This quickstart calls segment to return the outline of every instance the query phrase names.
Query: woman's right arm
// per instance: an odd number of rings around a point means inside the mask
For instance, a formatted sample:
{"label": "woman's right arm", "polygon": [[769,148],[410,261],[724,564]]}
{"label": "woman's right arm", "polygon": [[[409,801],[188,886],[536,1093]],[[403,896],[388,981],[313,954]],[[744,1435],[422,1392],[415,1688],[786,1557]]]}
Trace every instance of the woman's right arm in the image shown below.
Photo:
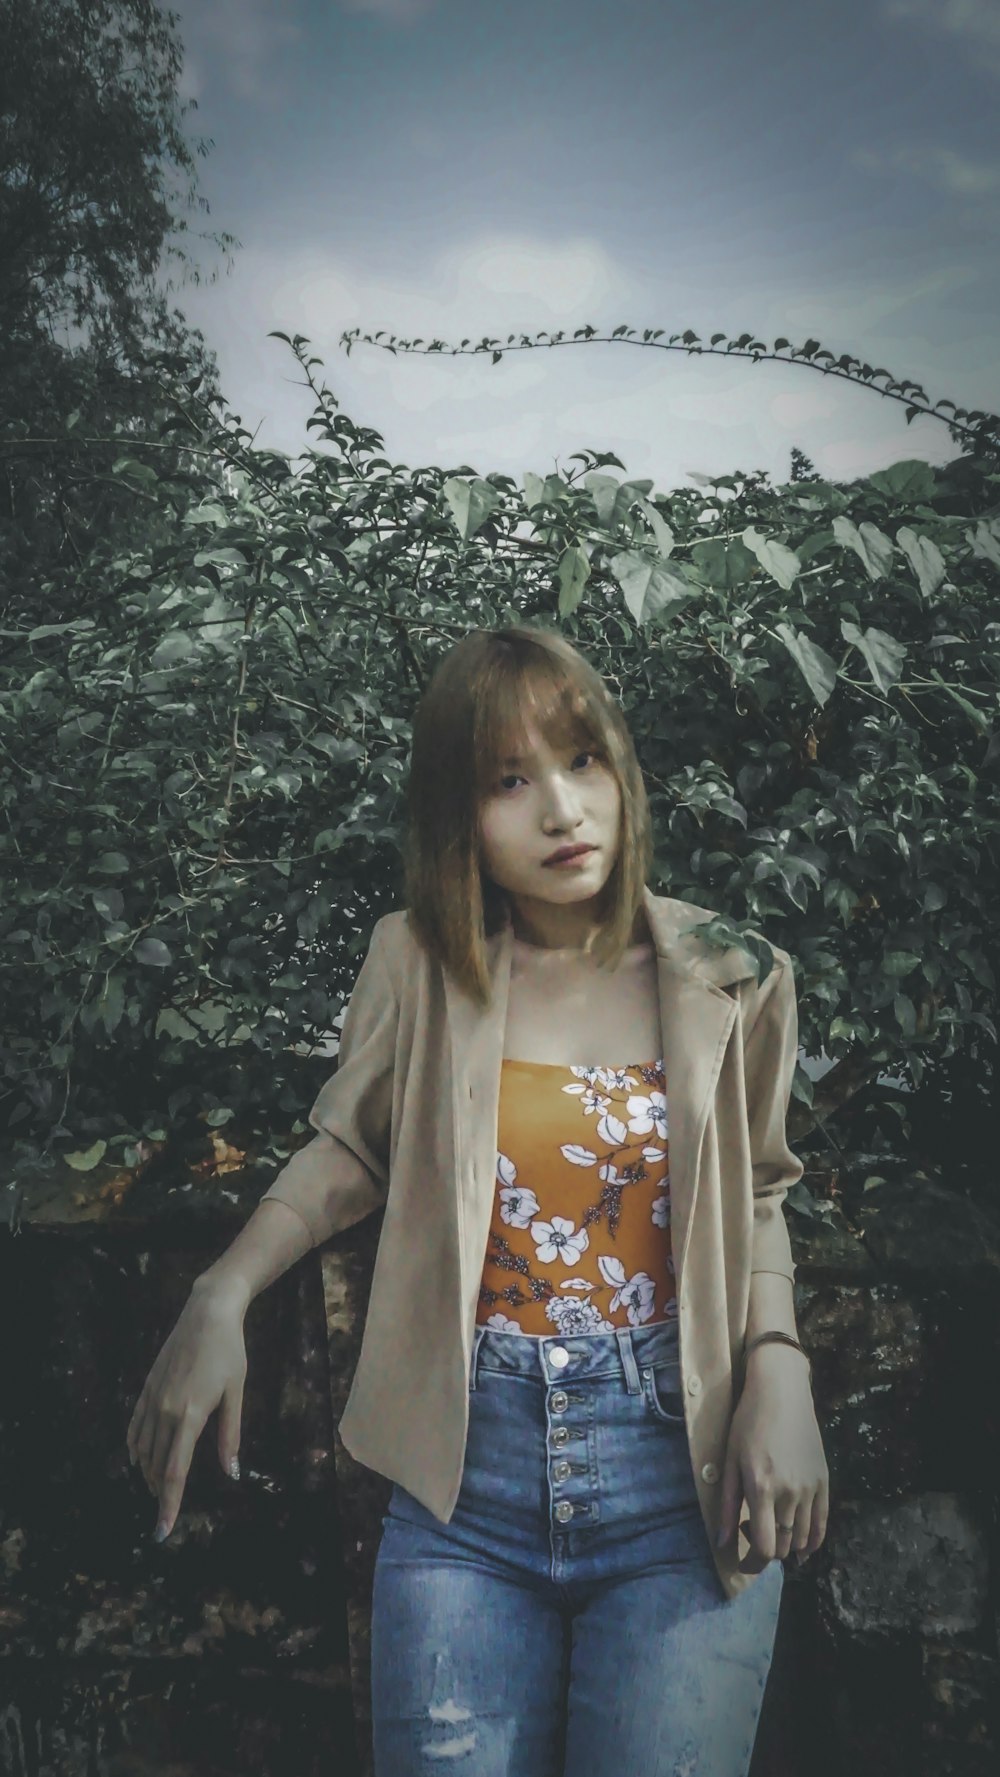
{"label": "woman's right arm", "polygon": [[139,1464],[151,1491],[161,1501],[157,1536],[169,1535],[179,1511],[194,1446],[211,1412],[219,1406],[218,1445],[220,1462],[228,1474],[238,1455],[246,1361],[243,1325],[249,1302],[315,1245],[354,1223],[383,1203],[388,1187],[390,1129],[398,1003],[380,950],[378,924],[344,1016],[335,1075],[325,1083],[308,1117],[318,1134],[284,1166],[230,1246],[194,1283],[187,1303],[157,1358],[134,1409],[127,1436],[131,1462]]}

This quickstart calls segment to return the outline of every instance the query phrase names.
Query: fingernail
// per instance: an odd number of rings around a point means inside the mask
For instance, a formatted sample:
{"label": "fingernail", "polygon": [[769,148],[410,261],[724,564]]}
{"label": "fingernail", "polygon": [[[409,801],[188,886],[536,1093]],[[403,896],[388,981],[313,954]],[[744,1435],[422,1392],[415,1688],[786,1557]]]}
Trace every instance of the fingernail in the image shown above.
{"label": "fingernail", "polygon": [[229,1472],[231,1477],[235,1480],[240,1480],[240,1466],[238,1457],[234,1457],[230,1460],[229,1467]]}
{"label": "fingernail", "polygon": [[166,1538],[169,1533],[165,1524],[161,1521],[157,1525],[153,1534],[154,1540],[158,1543],[162,1543]]}

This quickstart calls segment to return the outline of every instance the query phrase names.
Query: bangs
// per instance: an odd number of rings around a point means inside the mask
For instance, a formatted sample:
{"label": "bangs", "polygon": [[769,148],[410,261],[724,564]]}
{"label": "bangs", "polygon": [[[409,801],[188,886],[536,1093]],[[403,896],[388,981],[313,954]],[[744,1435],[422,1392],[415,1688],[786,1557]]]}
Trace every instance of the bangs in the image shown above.
{"label": "bangs", "polygon": [[480,801],[492,792],[499,777],[515,756],[523,758],[528,750],[528,727],[535,728],[553,750],[572,747],[610,752],[606,714],[582,684],[551,657],[540,650],[529,657],[498,656],[491,671],[480,682],[475,719],[474,747],[478,796]]}

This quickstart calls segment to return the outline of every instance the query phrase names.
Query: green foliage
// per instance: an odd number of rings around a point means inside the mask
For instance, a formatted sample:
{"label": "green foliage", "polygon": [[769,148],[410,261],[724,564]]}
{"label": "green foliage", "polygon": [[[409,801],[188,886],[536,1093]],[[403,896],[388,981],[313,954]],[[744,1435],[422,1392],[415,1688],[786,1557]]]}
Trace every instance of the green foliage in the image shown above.
{"label": "green foliage", "polygon": [[[997,465],[966,454],[939,470],[911,458],[845,487],[802,474],[781,487],[740,472],[660,495],[607,452],[578,451],[569,474],[479,475],[467,465],[410,469],[385,458],[382,437],[343,415],[299,336],[289,343],[314,392],[313,447],[296,462],[256,448],[232,414],[163,367],[159,434],[121,440],[119,476],[147,491],[159,523],[122,544],[94,538],[65,615],[66,582],[43,585],[50,622],[8,622],[0,678],[4,991],[3,1112],[14,1158],[70,1149],[78,1169],[135,1158],[142,1144],[230,1122],[260,1151],[285,1155],[331,1061],[314,1047],[330,1032],[356,975],[373,920],[399,901],[402,798],[414,708],[438,656],[470,627],[524,620],[563,626],[617,692],[635,738],[654,812],[656,886],[721,911],[720,934],[762,926],[796,958],[802,1045],[834,1059],[824,1102],[889,1069],[918,1086],[932,1060],[993,1041],[998,941],[994,908],[1000,845]],[[794,1092],[804,1115],[814,1088],[800,1069]]]}
{"label": "green foliage", "polygon": [[[0,381],[0,588],[7,615],[40,617],[38,583],[84,563],[93,537],[153,528],[157,510],[150,483],[122,478],[115,463],[128,430],[148,438],[160,423],[160,376],[149,362],[171,352],[189,377],[197,367],[207,385],[214,377],[214,363],[198,333],[169,304],[170,282],[161,288],[161,268],[171,263],[198,278],[184,246],[191,209],[209,207],[196,191],[195,160],[209,145],[187,139],[177,88],[183,58],[173,16],[144,0],[0,0]],[[234,244],[231,235],[211,236],[223,248]],[[82,461],[79,439],[91,439]]]}

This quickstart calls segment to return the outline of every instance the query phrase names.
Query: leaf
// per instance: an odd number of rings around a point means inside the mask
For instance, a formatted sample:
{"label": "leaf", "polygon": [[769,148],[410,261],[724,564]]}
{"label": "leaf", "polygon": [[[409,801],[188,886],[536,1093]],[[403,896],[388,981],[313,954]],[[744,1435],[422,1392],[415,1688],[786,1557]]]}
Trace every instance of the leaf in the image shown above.
{"label": "leaf", "polygon": [[77,1171],[83,1172],[92,1170],[100,1161],[107,1148],[107,1142],[102,1139],[96,1141],[88,1150],[69,1152],[64,1155],[65,1160],[70,1167]]}
{"label": "leaf", "polygon": [[800,570],[801,564],[796,552],[774,539],[768,539],[751,527],[747,527],[742,533],[742,541],[754,554],[762,567],[785,591],[789,590]]}
{"label": "leaf", "polygon": [[597,1157],[595,1153],[582,1145],[577,1143],[560,1144],[560,1150],[566,1160],[575,1165],[588,1167],[594,1165]]}
{"label": "leaf", "polygon": [[649,500],[643,499],[639,504],[653,531],[656,544],[662,556],[666,558],[670,556],[675,545],[675,539],[672,529],[659,511]]}
{"label": "leaf", "polygon": [[920,956],[912,952],[899,950],[884,953],[882,960],[882,972],[891,978],[901,977],[911,973],[913,969],[919,966],[921,961]]}
{"label": "leaf", "polygon": [[922,592],[926,598],[935,593],[947,577],[947,568],[938,546],[931,538],[915,532],[906,525],[897,530],[896,541],[906,555],[917,577]]}
{"label": "leaf", "polygon": [[622,1260],[614,1256],[598,1255],[598,1267],[605,1282],[612,1285],[621,1286],[627,1281],[625,1268]]}
{"label": "leaf", "polygon": [[558,603],[558,615],[564,618],[572,614],[579,604],[583,589],[590,574],[590,563],[581,544],[575,543],[565,550],[560,557],[558,567],[559,598]]}
{"label": "leaf", "polygon": [[876,580],[885,576],[891,567],[893,552],[893,541],[874,524],[866,521],[859,528],[843,514],[837,514],[833,520],[833,530],[835,538],[842,546],[850,548],[858,555],[871,579]]}
{"label": "leaf", "polygon": [[837,674],[836,664],[826,652],[805,635],[792,629],[788,624],[780,623],[775,626],[775,632],[792,657],[806,681],[818,703],[822,706],[827,702],[836,684]]}
{"label": "leaf", "polygon": [[198,653],[197,643],[184,631],[174,631],[163,637],[153,652],[150,661],[151,668],[156,671],[166,670]]}
{"label": "leaf", "polygon": [[150,966],[158,967],[166,967],[171,965],[173,960],[171,953],[166,944],[156,938],[143,938],[136,943],[133,953],[137,960]]}
{"label": "leaf", "polygon": [[595,472],[590,472],[583,477],[583,483],[592,497],[598,520],[601,526],[607,529],[612,527],[616,505],[620,492],[620,483],[612,476]]}
{"label": "leaf", "polygon": [[637,625],[657,617],[663,622],[678,612],[694,598],[699,588],[679,570],[637,551],[622,551],[612,557],[608,565],[621,588],[626,605]]}
{"label": "leaf", "polygon": [[895,504],[918,504],[931,501],[936,493],[936,479],[932,468],[927,462],[920,459],[903,459],[883,470],[872,473],[868,478],[870,484]]}
{"label": "leaf", "polygon": [[500,502],[500,496],[490,483],[478,478],[471,483],[452,477],[444,482],[443,491],[462,539],[468,541]]}
{"label": "leaf", "polygon": [[861,651],[869,667],[873,679],[880,691],[886,692],[899,680],[906,657],[906,648],[882,630],[870,627],[862,633],[858,626],[846,619],[841,619],[841,629],[845,639]]}
{"label": "leaf", "polygon": [[751,575],[755,559],[752,553],[739,539],[727,545],[722,538],[709,538],[695,543],[692,548],[691,555],[704,580],[713,586],[726,590],[731,590],[746,583]]}
{"label": "leaf", "polygon": [[109,851],[101,854],[93,865],[94,870],[104,874],[122,874],[127,872],[130,867],[128,859],[121,852]]}
{"label": "leaf", "polygon": [[1000,567],[1000,523],[996,520],[983,519],[978,523],[974,532],[966,531],[965,535],[970,544],[974,556],[991,561],[995,566]]}

